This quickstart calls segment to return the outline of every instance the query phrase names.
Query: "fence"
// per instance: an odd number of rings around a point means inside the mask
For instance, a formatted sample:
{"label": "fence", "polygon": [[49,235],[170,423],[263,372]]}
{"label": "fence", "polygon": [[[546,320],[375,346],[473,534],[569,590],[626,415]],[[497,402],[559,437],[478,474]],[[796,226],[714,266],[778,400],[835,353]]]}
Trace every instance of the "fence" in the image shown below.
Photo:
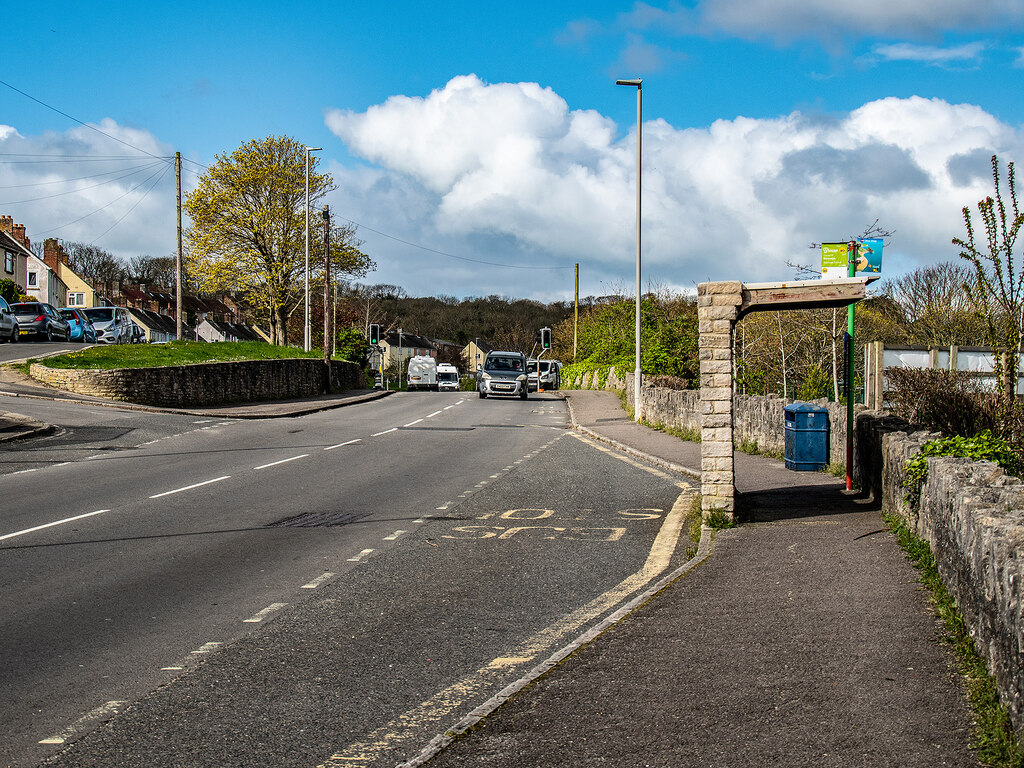
{"label": "fence", "polygon": [[[864,346],[865,362],[865,404],[872,410],[884,410],[885,395],[888,390],[888,381],[884,371],[888,368],[935,369],[966,371],[976,374],[987,389],[995,389],[995,356],[989,347],[957,347],[887,346],[882,342],[870,342]],[[1019,355],[1021,361],[1016,392],[1024,395],[1024,355]]]}

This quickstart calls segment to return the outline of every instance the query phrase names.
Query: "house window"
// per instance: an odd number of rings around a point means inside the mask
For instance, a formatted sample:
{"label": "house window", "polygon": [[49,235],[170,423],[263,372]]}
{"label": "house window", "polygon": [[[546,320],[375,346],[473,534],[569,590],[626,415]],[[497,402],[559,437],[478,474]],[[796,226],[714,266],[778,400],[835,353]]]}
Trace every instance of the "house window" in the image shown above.
{"label": "house window", "polygon": [[14,274],[15,270],[15,254],[9,251],[5,251],[5,271],[9,274]]}
{"label": "house window", "polygon": [[33,271],[29,271],[27,278],[27,287],[32,288],[38,287],[37,276],[37,272]]}
{"label": "house window", "polygon": [[73,307],[85,306],[84,293],[68,293],[68,306]]}

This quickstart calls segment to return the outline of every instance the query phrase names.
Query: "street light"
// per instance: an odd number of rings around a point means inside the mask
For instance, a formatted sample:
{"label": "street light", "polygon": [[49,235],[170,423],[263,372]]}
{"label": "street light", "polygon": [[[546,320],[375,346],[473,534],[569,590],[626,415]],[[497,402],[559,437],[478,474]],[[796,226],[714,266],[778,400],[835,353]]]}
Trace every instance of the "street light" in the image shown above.
{"label": "street light", "polygon": [[637,422],[641,421],[641,285],[641,156],[642,134],[642,79],[621,79],[616,81],[616,85],[635,87],[637,95],[636,158],[636,266],[635,347],[634,396],[634,415]]}
{"label": "street light", "polygon": [[310,251],[309,220],[310,193],[309,186],[310,152],[321,151],[322,148],[306,146],[305,151],[305,286],[304,290],[305,300],[304,325],[304,351],[310,351],[311,347],[310,309],[309,300],[309,255]]}

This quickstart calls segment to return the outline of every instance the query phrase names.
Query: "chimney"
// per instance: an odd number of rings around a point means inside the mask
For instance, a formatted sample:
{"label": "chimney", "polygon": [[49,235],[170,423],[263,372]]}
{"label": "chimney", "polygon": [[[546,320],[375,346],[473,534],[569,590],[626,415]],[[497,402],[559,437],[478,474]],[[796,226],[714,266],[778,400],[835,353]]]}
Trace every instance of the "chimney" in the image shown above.
{"label": "chimney", "polygon": [[22,224],[14,224],[13,227],[12,236],[22,244],[26,249],[30,249],[30,242],[26,235],[26,227]]}
{"label": "chimney", "polygon": [[0,217],[0,231],[10,234],[14,233],[13,232],[13,225],[14,227],[13,218],[10,216],[4,215]]}
{"label": "chimney", "polygon": [[56,272],[58,271],[58,265],[61,261],[61,250],[58,242],[56,238],[48,238],[44,240],[43,249],[43,260],[46,265]]}

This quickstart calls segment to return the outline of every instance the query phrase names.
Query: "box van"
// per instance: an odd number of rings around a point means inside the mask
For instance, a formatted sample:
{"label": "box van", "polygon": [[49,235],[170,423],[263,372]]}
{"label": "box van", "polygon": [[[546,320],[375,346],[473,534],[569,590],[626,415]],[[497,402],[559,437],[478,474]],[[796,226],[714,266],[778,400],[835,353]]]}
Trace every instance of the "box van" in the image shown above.
{"label": "box van", "polygon": [[459,387],[459,376],[458,369],[453,365],[442,363],[437,366],[437,383],[439,391],[448,390],[458,391]]}
{"label": "box van", "polygon": [[414,356],[408,359],[407,376],[407,389],[412,390],[417,389],[438,390],[438,385],[436,360],[431,356]]}
{"label": "box van", "polygon": [[131,343],[132,337],[132,322],[126,309],[119,307],[94,307],[81,310],[92,320],[95,329],[97,342],[104,343],[118,344]]}

